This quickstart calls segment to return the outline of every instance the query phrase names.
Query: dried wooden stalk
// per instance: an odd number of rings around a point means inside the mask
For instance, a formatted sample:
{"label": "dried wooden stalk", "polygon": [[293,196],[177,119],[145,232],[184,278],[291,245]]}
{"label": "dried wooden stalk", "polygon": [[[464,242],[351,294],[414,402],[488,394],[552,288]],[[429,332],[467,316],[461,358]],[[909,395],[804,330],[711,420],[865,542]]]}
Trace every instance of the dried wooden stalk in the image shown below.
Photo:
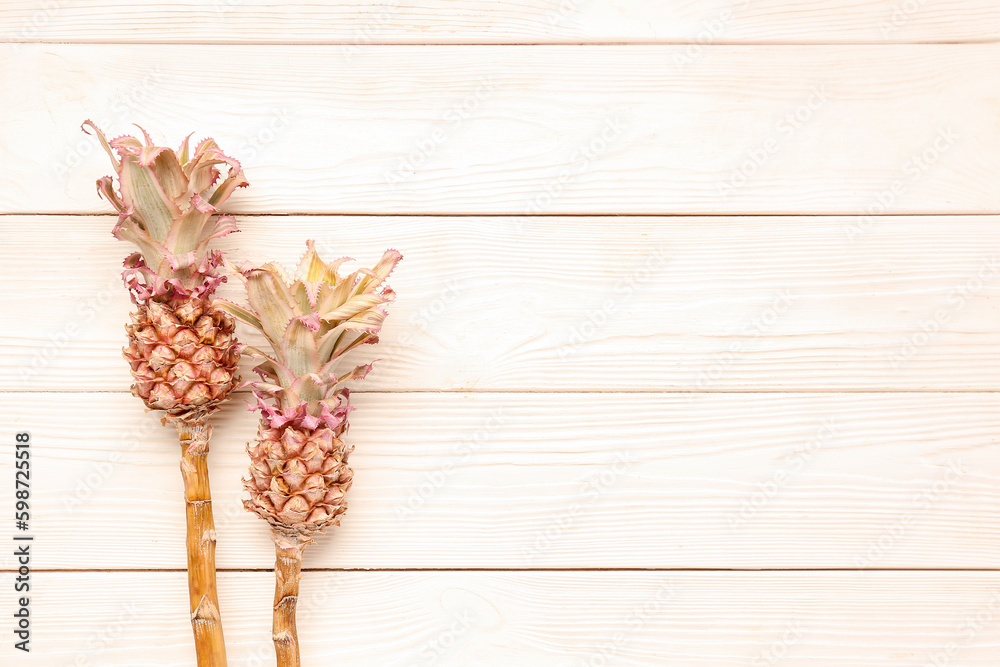
{"label": "dried wooden stalk", "polygon": [[211,427],[203,420],[188,421],[179,419],[174,421],[179,435],[181,450],[180,468],[184,484],[187,534],[187,563],[191,616],[199,667],[225,667],[226,658],[216,579],[216,537],[207,464]]}

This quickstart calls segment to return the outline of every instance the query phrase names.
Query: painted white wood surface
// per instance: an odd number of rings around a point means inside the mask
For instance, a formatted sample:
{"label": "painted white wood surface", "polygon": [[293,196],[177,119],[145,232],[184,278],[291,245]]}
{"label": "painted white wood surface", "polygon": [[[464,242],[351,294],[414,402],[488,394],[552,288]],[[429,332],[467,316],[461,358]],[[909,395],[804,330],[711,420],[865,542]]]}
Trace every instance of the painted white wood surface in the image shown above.
{"label": "painted white wood surface", "polygon": [[10,50],[0,74],[0,95],[5,101],[4,140],[0,145],[0,179],[13,181],[0,192],[0,213],[95,213],[109,210],[94,194],[93,180],[107,171],[107,156],[78,127],[88,117],[115,134],[140,121],[161,141],[175,143],[192,131],[211,132],[223,148],[245,161],[251,186],[232,197],[230,210],[249,213],[718,214],[999,213],[1000,137],[996,124],[1000,82],[1000,44],[832,46],[712,46],[691,63],[680,62],[685,46],[381,46],[352,61],[336,46],[26,45]]}
{"label": "painted white wood surface", "polygon": [[[341,665],[345,667],[474,666],[579,667],[601,664],[621,666],[739,667],[769,665],[796,667],[924,667],[941,652],[947,664],[965,667],[995,667],[1000,645],[995,623],[1000,610],[1000,577],[996,573],[870,572],[530,572],[307,572],[303,577],[300,632],[305,665]],[[187,594],[183,572],[123,573],[45,573],[37,577],[36,654],[15,656],[8,642],[0,643],[0,660],[22,666],[146,667],[195,664],[186,616]],[[230,662],[235,667],[273,665],[269,618],[257,612],[270,607],[274,591],[271,573],[221,573],[219,584]]]}
{"label": "painted white wood surface", "polygon": [[[0,277],[5,307],[0,322],[0,453],[6,462],[15,430],[31,430],[34,440],[34,652],[26,657],[0,641],[0,663],[46,667],[193,664],[184,577],[179,483],[173,437],[122,390],[130,383],[118,353],[128,305],[117,275],[124,247],[113,241],[92,181],[108,171],[107,159],[77,128],[88,116],[115,134],[137,120],[168,144],[193,130],[212,133],[246,168],[253,186],[231,200],[245,231],[224,246],[238,258],[293,260],[307,236],[332,253],[371,259],[392,244],[407,255],[393,282],[400,294],[380,351],[385,360],[357,395],[352,432],[356,478],[345,523],[308,551],[300,627],[306,665],[737,665],[995,667],[1000,649],[1000,512],[998,440],[1000,139],[1000,6],[990,0],[816,0],[700,0],[352,1],[335,5],[232,0],[191,3],[15,1],[0,6]],[[218,520],[222,602],[233,667],[273,664],[268,619],[273,583],[265,528],[237,504],[254,420],[235,399],[219,417],[211,461]],[[0,586],[9,591],[13,560],[3,553]],[[10,487],[0,484],[0,507],[11,507]]]}
{"label": "painted white wood surface", "polygon": [[[330,259],[346,255],[371,263],[389,246],[399,247],[405,258],[391,281],[402,297],[393,305],[377,355],[384,360],[358,391],[504,390],[637,391],[831,390],[990,391],[1000,388],[1000,218],[995,216],[875,218],[870,222],[853,217],[537,218],[332,217],[243,217],[241,229],[222,244],[234,262],[279,260],[293,266],[310,237]],[[0,218],[0,260],[13,307],[0,322],[1,389],[125,391],[132,383],[120,354],[130,304],[119,277],[121,260],[129,248],[111,237],[112,217],[11,216]],[[236,280],[221,293],[239,299],[241,286]],[[240,330],[249,342],[262,344],[244,328]]]}
{"label": "painted white wood surface", "polygon": [[805,3],[788,0],[656,0],[525,0],[515,3],[499,3],[486,0],[353,0],[335,3],[276,2],[261,0],[212,0],[206,3],[167,3],[160,0],[75,0],[71,2],[13,0],[0,7],[1,37],[8,41],[242,43],[343,43],[352,55],[378,43],[481,43],[662,42],[716,43],[937,42],[996,40],[1000,37],[1000,7],[991,0],[911,0],[815,0]]}
{"label": "painted white wood surface", "polygon": [[[1000,396],[994,393],[796,394],[458,394],[390,393],[358,395],[350,435],[355,480],[344,525],[322,538],[309,554],[310,566],[334,568],[899,568],[998,568],[1000,549]],[[34,529],[39,545],[35,566],[47,568],[183,568],[184,531],[176,436],[128,394],[0,394],[0,411],[33,435],[37,487]],[[221,568],[270,568],[274,558],[265,524],[240,506],[240,480],[249,465],[243,445],[256,435],[256,420],[238,400],[217,418],[210,460]],[[110,521],[129,534],[126,550],[108,549]],[[10,553],[0,563],[12,568]]]}

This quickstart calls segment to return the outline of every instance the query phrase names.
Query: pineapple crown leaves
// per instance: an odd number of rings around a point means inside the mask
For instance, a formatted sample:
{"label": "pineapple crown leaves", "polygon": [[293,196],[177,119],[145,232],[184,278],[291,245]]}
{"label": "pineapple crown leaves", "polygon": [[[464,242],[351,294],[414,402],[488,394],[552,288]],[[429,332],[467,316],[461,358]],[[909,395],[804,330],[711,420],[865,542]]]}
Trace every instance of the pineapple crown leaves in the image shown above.
{"label": "pineapple crown leaves", "polygon": [[[365,378],[372,364],[359,365],[343,375],[336,375],[336,368],[343,355],[363,344],[374,344],[395,294],[385,281],[401,259],[399,251],[389,249],[372,269],[363,268],[342,277],[338,273],[339,266],[352,258],[342,258],[327,264],[319,256],[311,239],[292,279],[276,263],[268,263],[258,268],[243,266],[238,274],[246,287],[249,309],[223,300],[215,302],[220,308],[260,331],[271,345],[273,355],[247,345],[243,352],[262,360],[254,369],[262,380],[248,382],[259,402],[250,409],[262,409],[272,420],[291,421],[308,404],[308,415],[321,418],[346,416],[348,392],[339,385],[349,380]],[[265,398],[275,399],[280,414],[266,404]]]}
{"label": "pineapple crown leaves", "polygon": [[[126,134],[109,141],[94,123],[87,119],[81,127],[86,134],[91,127],[111,159],[119,181],[117,192],[111,175],[98,179],[97,188],[100,195],[109,201],[120,216],[113,233],[116,238],[132,242],[140,250],[125,259],[123,278],[136,303],[156,297],[170,298],[208,297],[224,279],[216,269],[222,262],[221,252],[209,249],[210,242],[237,230],[234,217],[217,215],[219,206],[238,188],[248,186],[239,162],[225,155],[212,138],[203,139],[191,153],[188,134],[177,151],[154,145],[147,132],[140,127],[145,143]],[[227,168],[227,175],[222,179],[221,164]]]}

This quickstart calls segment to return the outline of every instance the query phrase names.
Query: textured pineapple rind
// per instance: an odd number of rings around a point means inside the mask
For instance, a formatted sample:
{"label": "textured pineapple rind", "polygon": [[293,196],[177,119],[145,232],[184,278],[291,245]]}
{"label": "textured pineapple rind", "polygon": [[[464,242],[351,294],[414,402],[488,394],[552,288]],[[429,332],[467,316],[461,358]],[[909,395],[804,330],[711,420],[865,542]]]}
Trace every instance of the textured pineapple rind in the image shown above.
{"label": "textured pineapple rind", "polygon": [[226,312],[212,306],[209,299],[187,299],[177,300],[147,300],[139,302],[138,310],[131,314],[132,323],[125,325],[129,343],[123,352],[135,381],[131,392],[142,400],[148,408],[164,411],[173,416],[189,419],[207,415],[216,410],[238,384],[237,369],[240,347],[234,336],[235,322]]}
{"label": "textured pineapple rind", "polygon": [[269,405],[259,393],[254,392],[258,403],[250,409],[262,409],[262,416],[256,441],[246,447],[251,459],[250,476],[242,481],[251,498],[243,502],[245,507],[267,521],[276,532],[306,542],[329,526],[339,525],[341,516],[347,509],[346,494],[352,484],[353,472],[348,465],[348,458],[354,447],[343,440],[349,427],[347,417],[352,408],[349,403],[349,393],[346,389],[339,393],[340,402],[332,412],[325,402],[301,402],[296,406],[282,410]]}

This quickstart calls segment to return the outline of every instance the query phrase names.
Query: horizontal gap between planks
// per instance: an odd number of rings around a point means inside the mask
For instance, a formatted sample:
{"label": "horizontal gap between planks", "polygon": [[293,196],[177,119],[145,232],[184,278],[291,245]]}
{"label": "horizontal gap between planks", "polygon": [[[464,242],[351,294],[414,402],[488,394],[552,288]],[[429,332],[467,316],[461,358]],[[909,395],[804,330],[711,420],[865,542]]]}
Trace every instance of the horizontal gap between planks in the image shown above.
{"label": "horizontal gap between planks", "polygon": [[[430,213],[420,212],[416,213],[320,212],[243,213],[237,212],[223,212],[223,214],[246,218],[311,217],[364,217],[387,218],[555,218],[705,218],[839,218],[855,216],[870,217],[874,219],[913,217],[991,217],[1000,216],[1000,209],[994,212],[903,213],[869,214],[862,212],[820,213],[749,213],[737,214],[713,212],[673,213],[533,213]],[[0,212],[0,217],[115,217],[115,213],[33,212]]]}
{"label": "horizontal gap between planks", "polygon": [[[357,389],[351,388],[352,395],[437,394],[559,394],[567,395],[586,394],[635,394],[673,396],[728,394],[815,394],[819,395],[832,394],[988,394],[1000,393],[1000,389],[994,390],[970,389],[964,390],[917,389],[734,389],[703,390],[695,391],[674,391],[651,388],[647,389],[608,390],[592,389],[486,389],[464,388],[430,390],[424,389],[379,390],[367,391],[362,388]],[[0,395],[59,394],[133,395],[127,390],[88,390],[54,389],[10,390],[0,389]],[[249,396],[251,392],[247,390],[237,390],[229,396]]]}
{"label": "horizontal gap between planks", "polygon": [[853,41],[785,40],[780,41],[752,40],[739,41],[731,40],[712,40],[707,43],[696,38],[657,41],[645,40],[587,41],[520,41],[516,42],[472,41],[434,41],[420,42],[409,40],[358,41],[358,39],[321,41],[312,40],[298,41],[225,41],[146,40],[142,41],[118,40],[102,40],[73,41],[57,39],[29,39],[0,41],[0,44],[116,45],[147,46],[344,46],[375,47],[379,46],[426,47],[504,47],[585,46],[589,47],[660,46],[664,47],[698,45],[704,48],[718,47],[831,46],[886,46],[890,47],[920,45],[975,45],[1000,43],[1000,40],[991,38],[959,40],[924,40],[895,42],[863,40]]}
{"label": "horizontal gap between planks", "polygon": [[[518,568],[430,568],[317,568],[303,567],[302,572],[368,572],[377,573],[394,572],[401,573],[416,572],[504,572],[521,573],[544,572],[744,572],[754,573],[789,572],[801,573],[808,572],[951,572],[1000,573],[1000,568],[936,568],[930,567],[860,568],[835,567],[827,568],[804,567],[796,568],[740,567],[722,568],[699,568],[681,567],[675,568],[633,567],[588,568],[584,567]],[[184,568],[32,568],[32,573],[123,573],[154,572],[177,573],[188,571]],[[217,572],[235,573],[246,572],[273,572],[273,568],[217,568]],[[16,569],[0,570],[5,573],[17,573]]]}

